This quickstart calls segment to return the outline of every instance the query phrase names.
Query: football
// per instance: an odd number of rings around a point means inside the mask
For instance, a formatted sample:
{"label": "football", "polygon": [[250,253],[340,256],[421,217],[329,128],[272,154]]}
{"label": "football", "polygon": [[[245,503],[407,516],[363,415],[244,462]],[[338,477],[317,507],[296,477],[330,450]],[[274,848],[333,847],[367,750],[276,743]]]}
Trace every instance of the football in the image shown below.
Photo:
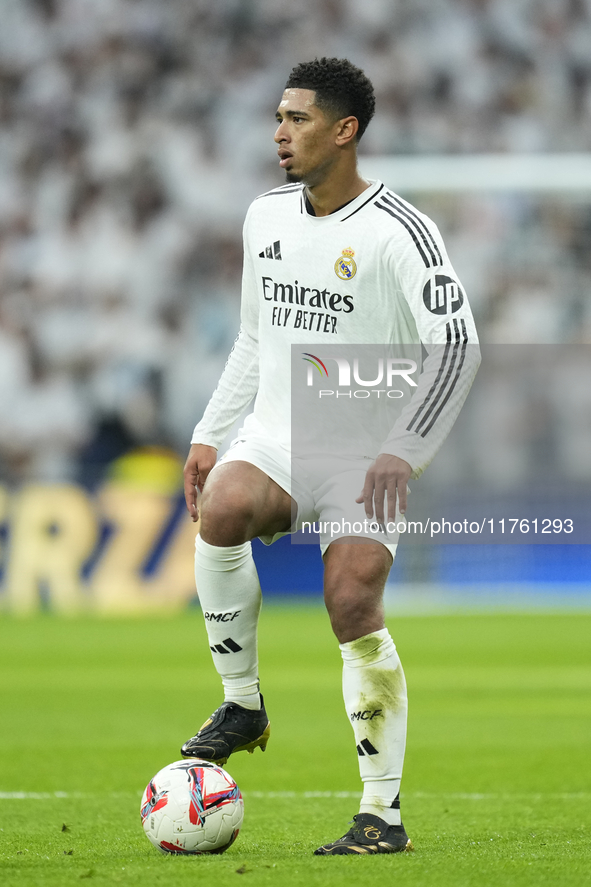
{"label": "football", "polygon": [[173,763],[160,770],[149,782],[143,794],[140,810],[141,820],[144,831],[151,843],[163,853],[193,855],[225,852],[237,838],[243,819],[243,801],[240,790],[231,776],[220,767],[209,762],[197,759],[185,759]]}

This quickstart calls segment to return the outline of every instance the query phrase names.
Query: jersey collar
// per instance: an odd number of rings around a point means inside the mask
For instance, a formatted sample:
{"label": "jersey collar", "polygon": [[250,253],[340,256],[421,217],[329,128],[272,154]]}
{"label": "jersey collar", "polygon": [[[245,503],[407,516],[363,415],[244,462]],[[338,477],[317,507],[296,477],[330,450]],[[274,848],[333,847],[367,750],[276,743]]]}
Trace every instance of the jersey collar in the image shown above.
{"label": "jersey collar", "polygon": [[311,214],[307,211],[305,189],[302,189],[301,198],[301,210],[310,224],[335,224],[344,221],[359,212],[364,206],[372,201],[384,188],[383,182],[376,180],[370,180],[370,186],[354,199],[327,216],[318,217]]}

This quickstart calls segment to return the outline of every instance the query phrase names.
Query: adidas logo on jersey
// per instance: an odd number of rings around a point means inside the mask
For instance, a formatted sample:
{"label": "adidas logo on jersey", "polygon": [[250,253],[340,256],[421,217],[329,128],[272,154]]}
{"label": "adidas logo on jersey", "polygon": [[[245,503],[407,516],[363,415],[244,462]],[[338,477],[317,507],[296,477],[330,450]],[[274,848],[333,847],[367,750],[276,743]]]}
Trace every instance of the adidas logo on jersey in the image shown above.
{"label": "adidas logo on jersey", "polygon": [[242,647],[237,644],[232,638],[226,638],[223,642],[210,647],[211,651],[215,653],[216,652],[222,654],[227,654],[231,652],[238,652],[242,650]]}
{"label": "adidas logo on jersey", "polygon": [[266,258],[278,260],[282,260],[280,244],[279,239],[259,253],[259,258]]}

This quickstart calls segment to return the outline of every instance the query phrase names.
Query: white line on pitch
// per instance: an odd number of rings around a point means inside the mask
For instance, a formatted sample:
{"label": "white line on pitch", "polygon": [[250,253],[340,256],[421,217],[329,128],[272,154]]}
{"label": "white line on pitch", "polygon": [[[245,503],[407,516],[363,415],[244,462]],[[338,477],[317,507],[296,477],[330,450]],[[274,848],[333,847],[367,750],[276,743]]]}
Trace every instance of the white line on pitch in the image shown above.
{"label": "white line on pitch", "polygon": [[[567,800],[584,799],[591,796],[590,792],[562,793],[450,793],[446,792],[432,793],[418,791],[401,793],[402,799],[415,798],[419,799],[482,800],[509,800],[513,799],[536,800]],[[0,792],[0,800],[48,800],[65,799],[120,798],[141,797],[141,792],[90,793],[57,791],[52,793],[46,792],[34,792],[16,791],[14,792]],[[268,799],[361,798],[361,792],[355,791],[246,791],[242,794],[247,798]]]}

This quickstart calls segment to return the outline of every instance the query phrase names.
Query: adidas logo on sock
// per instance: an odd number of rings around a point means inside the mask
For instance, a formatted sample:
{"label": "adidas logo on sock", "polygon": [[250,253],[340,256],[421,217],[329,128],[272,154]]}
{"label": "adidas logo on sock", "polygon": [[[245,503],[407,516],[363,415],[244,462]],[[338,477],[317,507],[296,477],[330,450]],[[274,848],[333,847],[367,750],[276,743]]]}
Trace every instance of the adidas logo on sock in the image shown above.
{"label": "adidas logo on sock", "polygon": [[217,652],[223,654],[227,654],[231,652],[240,652],[243,648],[236,643],[232,638],[227,638],[221,643],[210,647],[212,652]]}
{"label": "adidas logo on sock", "polygon": [[357,752],[359,757],[367,755],[369,756],[379,754],[378,750],[370,743],[368,739],[363,739],[360,744],[357,745]]}
{"label": "adidas logo on sock", "polygon": [[278,260],[282,260],[280,244],[279,239],[259,253],[259,258],[266,258]]}

